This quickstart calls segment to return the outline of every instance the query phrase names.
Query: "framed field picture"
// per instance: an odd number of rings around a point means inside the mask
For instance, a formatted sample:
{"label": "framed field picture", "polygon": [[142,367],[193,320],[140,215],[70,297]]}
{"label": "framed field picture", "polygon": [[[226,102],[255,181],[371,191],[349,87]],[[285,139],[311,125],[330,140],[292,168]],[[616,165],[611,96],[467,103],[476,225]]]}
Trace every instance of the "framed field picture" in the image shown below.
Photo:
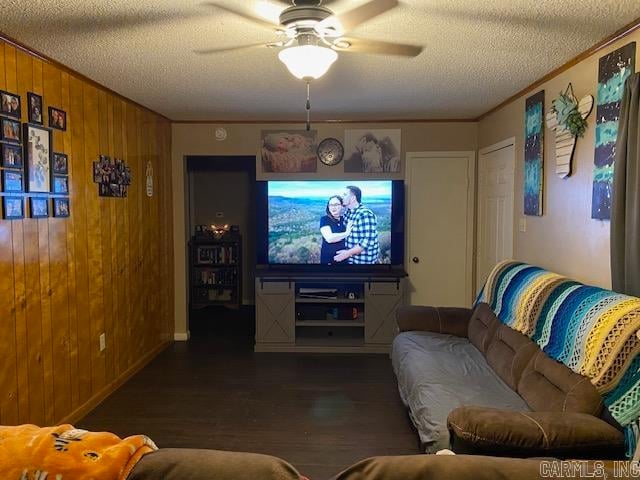
{"label": "framed field picture", "polygon": [[8,220],[15,219],[20,219],[24,218],[24,208],[23,197],[2,196],[3,212],[3,218]]}
{"label": "framed field picture", "polygon": [[49,217],[49,202],[48,198],[44,197],[29,197],[30,213],[30,218],[45,218]]}
{"label": "framed field picture", "polygon": [[23,192],[23,174],[21,171],[3,170],[2,173],[2,186],[4,192]]}
{"label": "framed field picture", "polygon": [[50,129],[41,126],[29,124],[24,124],[24,134],[25,158],[27,181],[27,192],[46,193],[51,192],[52,137],[52,133]]}
{"label": "framed field picture", "polygon": [[68,195],[69,193],[68,176],[62,175],[53,175],[53,193],[58,194],[63,194]]}

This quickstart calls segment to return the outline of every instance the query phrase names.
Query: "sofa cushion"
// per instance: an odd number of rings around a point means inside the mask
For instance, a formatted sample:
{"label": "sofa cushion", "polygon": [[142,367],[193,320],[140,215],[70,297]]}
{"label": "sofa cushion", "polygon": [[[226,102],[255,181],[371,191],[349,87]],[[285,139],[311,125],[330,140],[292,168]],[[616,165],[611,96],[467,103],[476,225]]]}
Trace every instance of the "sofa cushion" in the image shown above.
{"label": "sofa cushion", "polygon": [[534,342],[524,335],[501,323],[497,330],[486,351],[486,358],[488,363],[493,369],[512,389],[516,390],[522,374],[527,365],[538,350],[537,346]]}
{"label": "sofa cushion", "polygon": [[468,330],[467,335],[472,344],[479,350],[484,353],[487,349],[497,329],[501,323],[490,308],[488,304],[484,303],[479,303],[474,309],[468,325]]}
{"label": "sofa cushion", "polygon": [[563,458],[622,458],[624,454],[624,437],[623,433],[607,423],[591,415],[583,413],[549,412],[523,412],[507,411],[500,409],[466,406],[452,411],[448,418],[448,425],[452,433],[452,445],[455,452],[466,453],[529,457],[551,455]]}
{"label": "sofa cushion", "polygon": [[474,405],[493,406],[514,410],[529,410],[523,399],[502,380],[498,376],[487,363],[482,353],[471,344],[468,339],[450,335],[425,332],[403,332],[394,339],[391,356],[401,398],[408,407],[410,415],[426,451],[430,453],[449,447],[449,432],[446,425],[446,420],[450,411],[461,405]]}
{"label": "sofa cushion", "polygon": [[603,401],[601,396],[588,378],[574,372],[564,365],[546,356],[542,351],[538,351],[526,367],[516,389],[532,410],[537,411],[579,412],[599,416],[603,408]]}
{"label": "sofa cushion", "polygon": [[166,448],[147,455],[138,463],[126,480],[209,480],[213,478],[217,480],[300,480],[304,478],[288,463],[276,457],[259,454],[198,449],[176,449]]}

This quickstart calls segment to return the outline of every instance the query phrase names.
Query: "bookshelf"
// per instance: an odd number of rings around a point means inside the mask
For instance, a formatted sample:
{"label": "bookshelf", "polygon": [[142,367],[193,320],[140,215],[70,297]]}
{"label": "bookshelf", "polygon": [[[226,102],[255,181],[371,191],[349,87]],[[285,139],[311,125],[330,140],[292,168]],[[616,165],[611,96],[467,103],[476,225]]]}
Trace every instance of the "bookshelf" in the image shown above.
{"label": "bookshelf", "polygon": [[190,244],[190,306],[195,309],[216,305],[220,305],[237,308],[241,305],[242,265],[241,235],[235,232],[228,232],[223,235],[215,237],[210,234],[192,237]]}

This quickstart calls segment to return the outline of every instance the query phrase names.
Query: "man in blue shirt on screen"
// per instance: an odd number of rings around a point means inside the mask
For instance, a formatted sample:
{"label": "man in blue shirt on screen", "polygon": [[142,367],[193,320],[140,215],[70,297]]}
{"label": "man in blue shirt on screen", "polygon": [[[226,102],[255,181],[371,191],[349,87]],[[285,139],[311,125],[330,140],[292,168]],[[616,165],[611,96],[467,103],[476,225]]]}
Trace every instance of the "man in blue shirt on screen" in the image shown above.
{"label": "man in blue shirt on screen", "polygon": [[374,213],[368,208],[361,204],[362,198],[362,193],[359,187],[353,186],[348,186],[343,194],[343,204],[348,210],[345,216],[345,220],[352,225],[352,231],[350,235],[345,238],[345,250],[339,250],[334,258],[335,262],[342,262],[346,260],[350,264],[377,264],[379,261],[379,242],[377,228],[377,219]]}

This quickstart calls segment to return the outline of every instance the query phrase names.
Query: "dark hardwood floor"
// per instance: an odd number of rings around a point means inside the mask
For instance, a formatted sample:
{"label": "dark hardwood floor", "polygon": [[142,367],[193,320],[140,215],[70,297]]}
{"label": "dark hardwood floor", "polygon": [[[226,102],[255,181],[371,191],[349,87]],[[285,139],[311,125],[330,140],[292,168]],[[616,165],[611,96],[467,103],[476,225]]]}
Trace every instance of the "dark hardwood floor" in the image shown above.
{"label": "dark hardwood floor", "polygon": [[388,355],[285,354],[253,353],[253,323],[251,310],[232,311],[214,309],[201,311],[192,317],[190,342],[176,342],[81,421],[78,428],[111,431],[121,436],[145,433],[161,447],[202,448],[262,453],[278,456],[290,462],[303,474],[315,480],[327,479],[358,460],[375,455],[397,455],[418,453],[417,437],[398,395],[395,379]]}

